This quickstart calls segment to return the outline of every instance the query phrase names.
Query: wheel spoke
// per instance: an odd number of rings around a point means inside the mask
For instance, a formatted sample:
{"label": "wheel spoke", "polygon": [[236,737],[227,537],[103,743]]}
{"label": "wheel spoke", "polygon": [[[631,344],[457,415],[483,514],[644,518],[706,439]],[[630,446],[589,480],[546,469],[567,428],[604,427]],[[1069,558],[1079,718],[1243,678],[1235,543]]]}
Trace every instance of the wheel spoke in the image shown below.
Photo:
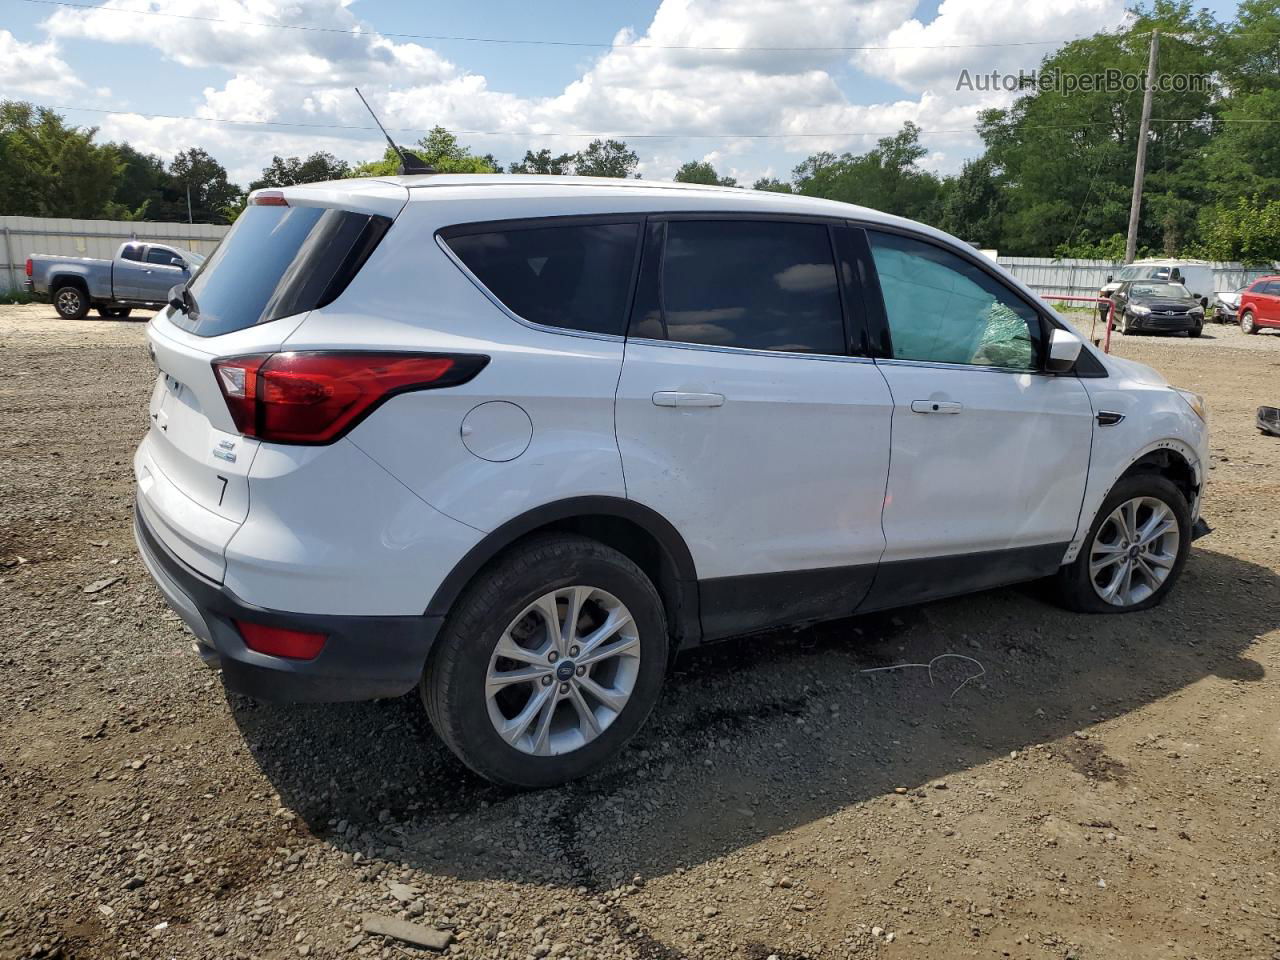
{"label": "wheel spoke", "polygon": [[551,674],[551,668],[543,666],[531,666],[507,671],[490,671],[486,681],[486,692],[491,696],[498,691],[514,684],[536,682]]}
{"label": "wheel spoke", "polygon": [[500,735],[510,744],[514,745],[525,733],[533,721],[546,706],[550,702],[554,702],[555,686],[541,688],[531,696],[525,705],[516,716],[505,723],[499,730]]}
{"label": "wheel spoke", "polygon": [[576,662],[581,665],[590,665],[634,650],[638,651],[639,645],[638,637],[632,636],[624,636],[613,642],[595,648],[591,653],[580,655]]}
{"label": "wheel spoke", "polygon": [[1132,601],[1132,580],[1135,567],[1134,563],[1127,563],[1122,573],[1120,584],[1117,594],[1123,605],[1129,605]]}
{"label": "wheel spoke", "polygon": [[1164,504],[1160,503],[1152,507],[1152,514],[1138,532],[1137,539],[1139,543],[1148,543],[1161,536],[1173,526],[1170,510]]}
{"label": "wheel spoke", "polygon": [[619,607],[609,611],[607,618],[602,625],[582,639],[580,645],[581,650],[579,659],[584,660],[594,650],[607,640],[633,621],[629,613],[625,608]]}
{"label": "wheel spoke", "polygon": [[536,651],[525,648],[516,643],[508,631],[503,633],[495,650],[496,656],[533,666],[546,666],[546,648]]}
{"label": "wheel spoke", "polygon": [[1121,512],[1127,541],[1131,543],[1135,541],[1137,536],[1137,518],[1138,502],[1135,500],[1131,500],[1121,506]]}
{"label": "wheel spoke", "polygon": [[[551,694],[541,709],[533,735],[533,748],[532,752],[536,755],[546,755],[549,751],[550,728],[559,700],[557,694]],[[556,687],[548,687],[548,691],[554,691]]]}
{"label": "wheel spoke", "polygon": [[1175,556],[1169,555],[1162,553],[1149,552],[1143,556],[1147,564],[1165,570],[1171,569],[1175,562]]}
{"label": "wheel spoke", "polygon": [[555,649],[563,655],[560,620],[555,593],[550,593],[539,598],[530,609],[536,611],[543,621],[548,639],[549,649]]}
{"label": "wheel spoke", "polygon": [[581,721],[580,727],[585,740],[589,741],[598,736],[601,731],[600,724],[593,711],[584,698],[578,684],[574,682],[571,686],[569,697]]}
{"label": "wheel spoke", "polygon": [[576,643],[578,631],[577,625],[581,615],[583,606],[589,598],[592,592],[591,588],[583,586],[573,586],[567,591],[568,601],[565,618],[561,626],[561,654],[566,653],[570,647]]}
{"label": "wheel spoke", "polygon": [[603,687],[587,675],[578,679],[580,687],[605,706],[619,713],[625,705],[629,694],[616,691],[612,689]]}

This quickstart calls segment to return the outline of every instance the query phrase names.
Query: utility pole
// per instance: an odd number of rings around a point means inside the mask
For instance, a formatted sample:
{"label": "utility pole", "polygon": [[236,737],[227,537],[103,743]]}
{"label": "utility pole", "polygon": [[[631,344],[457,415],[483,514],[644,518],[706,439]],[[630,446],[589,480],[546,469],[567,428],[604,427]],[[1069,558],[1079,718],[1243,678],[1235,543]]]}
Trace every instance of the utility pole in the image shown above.
{"label": "utility pole", "polygon": [[1135,258],[1138,226],[1140,217],[1149,127],[1152,108],[1153,91],[1156,79],[1158,50],[1158,31],[1151,32],[1149,59],[1140,124],[1135,165],[1134,181],[1126,244],[1125,264],[1132,263]]}
{"label": "utility pole", "polygon": [[[190,182],[188,181],[186,185],[186,195],[188,210],[189,224],[193,223]],[[1132,226],[1131,231],[1132,233]]]}

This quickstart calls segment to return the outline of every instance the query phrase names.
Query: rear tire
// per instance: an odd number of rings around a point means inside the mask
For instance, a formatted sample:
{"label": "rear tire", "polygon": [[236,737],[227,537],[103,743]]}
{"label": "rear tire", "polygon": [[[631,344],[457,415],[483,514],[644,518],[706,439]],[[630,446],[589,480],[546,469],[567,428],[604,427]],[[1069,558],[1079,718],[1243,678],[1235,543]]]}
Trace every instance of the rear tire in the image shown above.
{"label": "rear tire", "polygon": [[[1100,506],[1076,561],[1061,567],[1055,580],[1059,599],[1068,609],[1088,613],[1124,613],[1147,609],[1161,602],[1179,577],[1190,548],[1192,524],[1189,507],[1183,494],[1171,481],[1157,474],[1139,474],[1119,480]],[[1165,519],[1173,521],[1166,532],[1143,542],[1142,533],[1147,524],[1157,518],[1161,504],[1168,514]],[[1140,536],[1132,540],[1115,518],[1128,504],[1137,503],[1133,524]],[[1116,581],[1117,574],[1122,577],[1127,567],[1132,570],[1129,580]],[[1120,588],[1105,597],[1112,583]]]}
{"label": "rear tire", "polygon": [[[544,788],[582,777],[608,762],[642,726],[660,695],[670,644],[662,601],[650,580],[628,557],[596,541],[575,535],[557,534],[532,538],[509,551],[482,572],[457,601],[436,641],[419,689],[432,725],[446,745],[475,773],[500,785],[515,788]],[[567,614],[571,603],[580,609],[576,619]],[[620,623],[610,633],[603,624]]]}
{"label": "rear tire", "polygon": [[1251,335],[1257,334],[1258,330],[1255,320],[1254,315],[1251,310],[1247,310],[1241,315],[1240,322],[1240,327],[1243,333]]}
{"label": "rear tire", "polygon": [[65,319],[72,320],[81,320],[88,314],[90,306],[88,297],[82,288],[74,285],[66,285],[55,289],[52,299],[56,312]]}
{"label": "rear tire", "polygon": [[98,307],[97,310],[100,316],[106,319],[123,319],[129,317],[131,313],[131,308],[119,307]]}

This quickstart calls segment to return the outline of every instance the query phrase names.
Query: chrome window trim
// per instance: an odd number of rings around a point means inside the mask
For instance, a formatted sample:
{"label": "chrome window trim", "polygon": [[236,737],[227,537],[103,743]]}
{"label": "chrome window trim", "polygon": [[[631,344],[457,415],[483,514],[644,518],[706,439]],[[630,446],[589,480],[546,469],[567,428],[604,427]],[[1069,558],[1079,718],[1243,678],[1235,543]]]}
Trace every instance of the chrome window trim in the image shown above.
{"label": "chrome window trim", "polygon": [[978,371],[1005,374],[1057,377],[1058,374],[1035,368],[1015,368],[986,365],[917,360],[902,358],[877,358],[875,362],[879,364],[896,366],[904,365],[943,370]]}
{"label": "chrome window trim", "polygon": [[692,343],[681,341],[632,336],[627,339],[631,343],[678,349],[724,353],[812,360],[874,364],[875,360],[869,357],[833,354],[773,350],[767,349]]}
{"label": "chrome window trim", "polygon": [[440,234],[436,233],[434,238],[437,245],[472,284],[493,304],[506,316],[529,329],[548,334],[608,342],[624,342],[626,338],[622,335],[592,332],[541,324],[522,317],[509,308],[487,288],[471,270],[460,260]]}

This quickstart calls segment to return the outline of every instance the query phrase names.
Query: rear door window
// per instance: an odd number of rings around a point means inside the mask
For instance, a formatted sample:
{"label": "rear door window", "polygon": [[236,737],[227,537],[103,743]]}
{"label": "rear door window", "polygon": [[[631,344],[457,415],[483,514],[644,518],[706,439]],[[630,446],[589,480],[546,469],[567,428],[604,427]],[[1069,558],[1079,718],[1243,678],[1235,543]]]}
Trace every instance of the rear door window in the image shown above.
{"label": "rear door window", "polygon": [[486,290],[513,314],[532,323],[590,333],[621,335],[624,331],[625,317],[637,256],[640,220],[625,222],[603,222],[553,223],[537,221],[457,226],[440,232],[446,244]]}
{"label": "rear door window", "polygon": [[216,336],[324,306],[338,296],[362,266],[392,222],[390,218],[329,208],[250,205],[188,284],[193,309],[186,313],[171,311],[170,321],[199,336]]}
{"label": "rear door window", "polygon": [[[687,343],[796,353],[846,354],[847,347],[838,281],[829,230],[825,223],[734,220],[672,220],[667,223],[661,271],[661,337]],[[653,336],[657,330],[641,318],[636,334]]]}

